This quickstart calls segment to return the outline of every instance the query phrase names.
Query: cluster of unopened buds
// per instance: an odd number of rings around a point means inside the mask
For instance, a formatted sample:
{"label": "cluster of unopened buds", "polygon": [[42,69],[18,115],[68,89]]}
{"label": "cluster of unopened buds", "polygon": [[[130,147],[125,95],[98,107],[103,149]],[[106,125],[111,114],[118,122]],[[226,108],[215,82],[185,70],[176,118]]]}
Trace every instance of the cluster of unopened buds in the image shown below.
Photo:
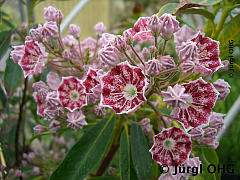
{"label": "cluster of unopened buds", "polygon": [[[196,160],[191,154],[192,142],[196,141],[201,146],[208,146],[217,149],[218,143],[215,138],[223,126],[223,114],[212,112],[216,102],[224,100],[230,91],[228,83],[221,79],[212,83],[208,81],[215,71],[226,70],[228,62],[219,60],[219,42],[207,37],[201,31],[195,32],[184,24],[180,29],[179,22],[170,14],[164,14],[159,17],[155,15],[148,17],[140,17],[132,28],[125,30],[122,35],[105,34],[106,28],[103,23],[99,23],[94,26],[96,37],[80,40],[80,27],[71,23],[69,27],[69,35],[62,38],[60,34],[60,24],[63,16],[60,10],[48,6],[44,11],[45,23],[30,31],[30,36],[26,37],[25,45],[13,46],[12,59],[21,66],[25,76],[42,73],[46,65],[50,66],[52,71],[47,76],[47,84],[41,81],[33,84],[34,97],[38,104],[37,115],[51,121],[49,128],[54,131],[63,126],[70,126],[76,130],[87,125],[82,109],[89,104],[94,104],[94,111],[98,116],[102,116],[109,112],[107,108],[114,110],[116,114],[129,114],[137,111],[145,101],[161,117],[163,129],[159,129],[160,133],[154,136],[154,144],[150,150],[152,157],[157,163],[169,166],[176,166]],[[150,98],[157,93],[172,111],[170,115],[161,114]],[[177,59],[165,54],[168,40],[173,38],[176,46]],[[142,127],[145,133],[153,131],[149,118],[142,121]],[[42,132],[48,129],[46,126],[38,125],[34,128],[36,132]],[[172,120],[179,122],[179,127],[170,127]],[[161,176],[171,176],[167,174]]]}

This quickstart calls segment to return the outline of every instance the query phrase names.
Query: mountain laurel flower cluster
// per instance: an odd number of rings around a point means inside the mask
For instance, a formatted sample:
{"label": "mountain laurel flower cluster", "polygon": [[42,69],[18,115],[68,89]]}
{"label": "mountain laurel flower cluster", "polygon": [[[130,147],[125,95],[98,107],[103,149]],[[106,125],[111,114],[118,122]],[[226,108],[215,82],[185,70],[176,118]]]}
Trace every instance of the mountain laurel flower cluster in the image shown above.
{"label": "mountain laurel flower cluster", "polygon": [[[38,133],[50,130],[55,132],[60,128],[68,126],[76,130],[88,125],[86,107],[98,117],[114,112],[127,121],[129,116],[143,111],[149,106],[157,114],[158,122],[158,129],[154,128],[152,120],[148,117],[141,122],[131,122],[141,126],[145,133],[158,132],[154,137],[150,151],[153,160],[159,164],[171,167],[195,163],[199,165],[200,161],[192,151],[194,146],[217,148],[218,144],[216,137],[225,124],[223,120],[224,114],[212,112],[216,102],[224,100],[229,93],[230,85],[221,78],[212,83],[210,76],[224,66],[219,56],[219,42],[207,37],[200,31],[195,32],[186,25],[180,27],[179,23],[175,16],[166,13],[159,17],[156,13],[151,17],[140,17],[132,28],[127,29],[120,35],[106,33],[106,27],[101,21],[94,26],[95,36],[81,39],[80,27],[74,24],[69,25],[69,34],[62,38],[60,32],[60,26],[63,16],[60,10],[53,7],[44,8],[44,17],[46,21],[43,25],[39,24],[36,28],[30,29],[30,36],[27,36],[24,45],[13,46],[11,54],[13,61],[21,67],[25,78],[43,73],[44,69],[48,67],[52,70],[47,75],[46,82],[42,81],[33,83],[33,95],[37,103],[37,114],[50,122],[49,128],[39,124],[33,129]],[[167,53],[169,40],[174,38],[177,57]],[[160,98],[164,105],[162,106],[172,111],[168,114],[162,113],[154,101]],[[159,177],[163,179],[168,176],[171,180],[169,173]],[[180,179],[184,176],[175,176],[171,179]]]}

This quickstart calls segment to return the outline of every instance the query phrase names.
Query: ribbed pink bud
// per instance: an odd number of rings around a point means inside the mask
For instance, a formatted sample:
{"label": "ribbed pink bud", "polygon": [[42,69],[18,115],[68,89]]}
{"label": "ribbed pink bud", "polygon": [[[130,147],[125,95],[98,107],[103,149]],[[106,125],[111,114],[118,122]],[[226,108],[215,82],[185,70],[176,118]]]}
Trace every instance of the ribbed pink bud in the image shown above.
{"label": "ribbed pink bud", "polygon": [[81,112],[83,111],[75,111],[73,112],[68,112],[67,115],[67,121],[69,122],[67,126],[71,126],[74,130],[77,130],[78,128],[82,129],[82,127],[87,125],[87,122],[85,121],[85,117],[83,113]]}
{"label": "ribbed pink bud", "polygon": [[61,11],[51,6],[50,6],[46,8],[44,8],[44,18],[48,21],[57,21],[55,22],[60,23],[62,21],[63,15]]}
{"label": "ribbed pink bud", "polygon": [[80,27],[74,24],[70,24],[69,27],[68,32],[69,30],[69,34],[70,34],[76,38],[79,38],[80,36]]}
{"label": "ribbed pink bud", "polygon": [[11,51],[11,56],[14,62],[17,63],[22,59],[25,52],[25,46],[24,45],[20,45],[18,46],[13,46],[14,50]]}
{"label": "ribbed pink bud", "polygon": [[175,67],[176,65],[173,58],[169,55],[165,56],[161,56],[160,58],[160,62],[163,68],[163,69],[167,69]]}
{"label": "ribbed pink bud", "polygon": [[51,90],[57,90],[60,84],[60,79],[57,73],[53,72],[49,72],[46,79],[48,85]]}
{"label": "ribbed pink bud", "polygon": [[141,120],[142,128],[142,129],[145,135],[146,134],[147,134],[152,131],[152,125],[150,123],[150,119],[149,118],[145,118]]}
{"label": "ribbed pink bud", "polygon": [[[201,162],[199,157],[196,157],[192,158],[188,158],[190,159],[186,161],[185,166],[187,167],[197,167],[199,168],[195,170],[198,170],[197,172],[195,171],[194,172],[192,168],[189,169],[189,171],[187,173],[192,176],[196,176],[196,172],[198,174],[201,172],[200,168]],[[188,179],[190,178],[185,178]]]}
{"label": "ribbed pink bud", "polygon": [[32,88],[33,86],[34,91],[38,92],[39,91],[45,89],[43,90],[48,90],[48,88],[46,84],[42,81],[38,81],[38,82],[33,83]]}
{"label": "ribbed pink bud", "polygon": [[44,126],[40,125],[36,125],[33,129],[35,133],[41,133],[46,131],[48,129]]}
{"label": "ribbed pink bud", "polygon": [[57,91],[51,91],[53,92],[48,92],[48,93],[46,97],[46,101],[47,105],[56,109],[56,108],[60,103],[58,98]]}
{"label": "ribbed pink bud", "polygon": [[94,108],[94,112],[95,112],[97,116],[102,116],[106,114],[107,113],[106,108],[100,105],[95,105]]}
{"label": "ribbed pink bud", "polygon": [[201,141],[199,140],[203,137],[204,133],[203,129],[199,127],[195,128],[194,128],[190,131],[189,135],[190,134],[192,139],[196,141]]}
{"label": "ribbed pink bud", "polygon": [[179,24],[180,23],[176,20],[176,16],[172,16],[171,14],[164,13],[160,18],[161,26],[160,33],[161,31],[161,36],[166,40],[167,40],[171,39],[172,35],[180,29]]}
{"label": "ribbed pink bud", "polygon": [[198,57],[198,50],[196,42],[190,41],[186,41],[188,42],[183,42],[181,46],[180,45],[178,50],[179,58],[182,60],[196,60]]}
{"label": "ribbed pink bud", "polygon": [[142,54],[145,60],[147,60],[149,58],[150,54],[150,53],[147,47],[144,47],[142,50]]}
{"label": "ribbed pink bud", "polygon": [[110,66],[115,66],[118,62],[119,64],[119,58],[117,54],[116,55],[116,51],[115,48],[111,46],[108,46],[104,48],[99,51],[98,54],[99,59],[103,65]]}
{"label": "ribbed pink bud", "polygon": [[159,17],[155,14],[153,15],[152,15],[149,22],[148,23],[148,27],[151,31],[154,37],[155,35],[155,37],[159,36],[161,28],[161,25]]}
{"label": "ribbed pink bud", "polygon": [[195,65],[193,61],[184,61],[180,66],[181,71],[185,73],[189,73],[193,71],[195,67]]}
{"label": "ribbed pink bud", "polygon": [[15,171],[15,176],[19,177],[20,176],[22,175],[22,171],[17,169]]}
{"label": "ribbed pink bud", "polygon": [[42,31],[43,38],[44,40],[48,40],[49,38],[53,38],[58,36],[58,29],[56,23],[57,22],[50,21],[45,23],[44,23]]}
{"label": "ribbed pink bud", "polygon": [[127,45],[123,37],[119,35],[117,36],[116,36],[114,41],[114,45],[120,52],[124,52],[127,48]]}
{"label": "ribbed pink bud", "polygon": [[159,50],[154,46],[150,46],[149,49],[151,54],[153,54],[157,51]]}
{"label": "ribbed pink bud", "polygon": [[131,28],[128,29],[123,32],[123,35],[124,39],[128,45],[131,45],[133,42],[133,36],[137,33]]}
{"label": "ribbed pink bud", "polygon": [[220,101],[225,100],[227,96],[230,92],[230,89],[228,89],[232,87],[227,83],[229,82],[227,82],[223,79],[218,79],[218,80],[213,83],[213,84],[216,89],[220,94],[218,96],[218,101]]}
{"label": "ribbed pink bud", "polygon": [[217,129],[217,133],[219,133],[219,132],[222,128],[224,124],[224,119],[223,121],[224,114],[213,112],[211,116],[210,115],[209,125],[210,127],[215,128]]}
{"label": "ribbed pink bud", "polygon": [[99,36],[103,34],[106,30],[106,27],[103,22],[98,22],[100,23],[97,23],[94,27],[95,32],[97,36]]}
{"label": "ribbed pink bud", "polygon": [[72,35],[68,35],[62,38],[62,43],[63,41],[64,46],[71,47],[73,47],[77,42],[77,41]]}
{"label": "ribbed pink bud", "polygon": [[29,32],[33,40],[37,41],[41,41],[43,37],[42,32],[43,28],[41,24],[40,23],[36,29],[31,29],[30,32]]}
{"label": "ribbed pink bud", "polygon": [[52,120],[49,126],[49,127],[52,132],[56,132],[60,127],[60,122],[55,120]]}
{"label": "ribbed pink bud", "polygon": [[159,74],[162,69],[161,64],[158,59],[153,59],[151,60],[147,60],[149,61],[145,63],[146,65],[146,70],[147,74],[151,76],[155,76]]}
{"label": "ribbed pink bud", "polygon": [[207,137],[215,137],[217,134],[217,130],[215,128],[207,127],[209,128],[204,129],[204,136]]}

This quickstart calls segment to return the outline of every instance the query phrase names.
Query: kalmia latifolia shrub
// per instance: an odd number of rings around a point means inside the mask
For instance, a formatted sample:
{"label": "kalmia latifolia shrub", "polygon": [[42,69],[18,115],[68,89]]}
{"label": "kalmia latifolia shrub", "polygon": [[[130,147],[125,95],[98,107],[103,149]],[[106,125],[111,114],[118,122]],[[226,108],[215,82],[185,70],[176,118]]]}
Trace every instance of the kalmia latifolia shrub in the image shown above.
{"label": "kalmia latifolia shrub", "polygon": [[[117,35],[106,33],[106,28],[102,22],[98,23],[94,26],[95,34],[94,38],[81,39],[80,27],[74,24],[69,25],[69,34],[62,38],[59,31],[63,15],[60,11],[52,7],[44,8],[44,17],[46,21],[43,25],[39,24],[36,28],[31,29],[29,35],[25,39],[25,45],[14,46],[11,54],[13,61],[21,67],[25,77],[43,73],[45,68],[50,67],[51,71],[47,74],[46,82],[41,81],[33,83],[33,96],[37,104],[37,114],[50,123],[49,127],[39,124],[33,128],[37,134],[48,130],[55,131],[68,126],[76,131],[88,125],[88,112],[94,112],[95,116],[100,118],[108,114],[115,114],[116,120],[121,121],[117,125],[121,132],[123,126],[124,132],[129,126],[140,127],[148,138],[147,156],[152,155],[153,162],[170,167],[169,173],[161,174],[159,179],[183,179],[192,176],[191,172],[174,175],[171,174],[175,166],[200,166],[202,160],[193,149],[194,147],[217,148],[218,144],[216,137],[223,127],[223,114],[213,111],[216,101],[223,101],[230,91],[230,85],[221,78],[214,82],[209,81],[214,73],[225,68],[219,57],[219,42],[207,37],[200,31],[195,32],[185,25],[181,27],[175,16],[166,13],[161,16],[141,17],[137,20],[133,27],[125,30],[121,35]],[[177,57],[166,53],[168,42],[174,40]],[[131,135],[132,144],[135,138],[131,131],[127,131],[127,137]],[[154,112],[156,116],[148,116],[148,111]],[[67,159],[70,167],[72,160]],[[120,135],[114,140],[119,141]],[[162,109],[170,111],[166,113]],[[138,177],[140,172],[136,171]],[[133,159],[133,164],[137,162]],[[87,175],[91,173],[92,169]]]}

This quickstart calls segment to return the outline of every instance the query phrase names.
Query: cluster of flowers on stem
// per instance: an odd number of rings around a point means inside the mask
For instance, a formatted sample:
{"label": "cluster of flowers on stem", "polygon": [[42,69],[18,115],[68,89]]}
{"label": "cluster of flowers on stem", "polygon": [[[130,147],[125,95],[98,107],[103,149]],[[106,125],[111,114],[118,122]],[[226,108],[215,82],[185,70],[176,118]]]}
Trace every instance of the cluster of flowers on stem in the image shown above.
{"label": "cluster of flowers on stem", "polygon": [[[81,41],[80,27],[74,24],[69,25],[69,35],[61,38],[60,25],[63,15],[58,9],[52,7],[44,8],[45,23],[30,31],[30,36],[26,37],[25,45],[13,46],[12,59],[21,66],[25,77],[35,74],[40,74],[47,65],[53,70],[47,76],[47,84],[41,81],[33,84],[34,96],[38,104],[38,115],[51,121],[50,129],[55,131],[60,127],[66,125],[76,129],[81,128],[87,124],[83,110],[84,106],[94,103],[94,111],[99,116],[105,115],[110,107],[117,114],[129,114],[137,111],[145,101],[150,105],[160,118],[162,127],[161,132],[154,136],[154,144],[150,150],[153,160],[162,165],[175,166],[195,162],[200,160],[191,153],[194,140],[200,146],[218,147],[216,136],[223,127],[223,115],[212,111],[216,102],[224,100],[230,91],[230,85],[221,78],[213,83],[209,82],[213,73],[226,69],[228,63],[219,59],[219,42],[207,37],[200,31],[195,32],[184,24],[181,28],[175,16],[170,14],[156,15],[149,17],[140,17],[132,28],[127,29],[120,35],[105,33],[106,27],[100,22],[94,26],[95,38],[88,38]],[[150,99],[156,93],[172,111],[170,115],[162,114]],[[177,59],[166,53],[167,44],[173,37],[176,48]],[[148,118],[141,121],[144,132],[148,133],[152,131],[152,126]],[[41,132],[48,128],[38,124],[34,131]],[[170,127],[173,120],[179,123],[179,127]],[[174,178],[179,179],[183,176]]]}

